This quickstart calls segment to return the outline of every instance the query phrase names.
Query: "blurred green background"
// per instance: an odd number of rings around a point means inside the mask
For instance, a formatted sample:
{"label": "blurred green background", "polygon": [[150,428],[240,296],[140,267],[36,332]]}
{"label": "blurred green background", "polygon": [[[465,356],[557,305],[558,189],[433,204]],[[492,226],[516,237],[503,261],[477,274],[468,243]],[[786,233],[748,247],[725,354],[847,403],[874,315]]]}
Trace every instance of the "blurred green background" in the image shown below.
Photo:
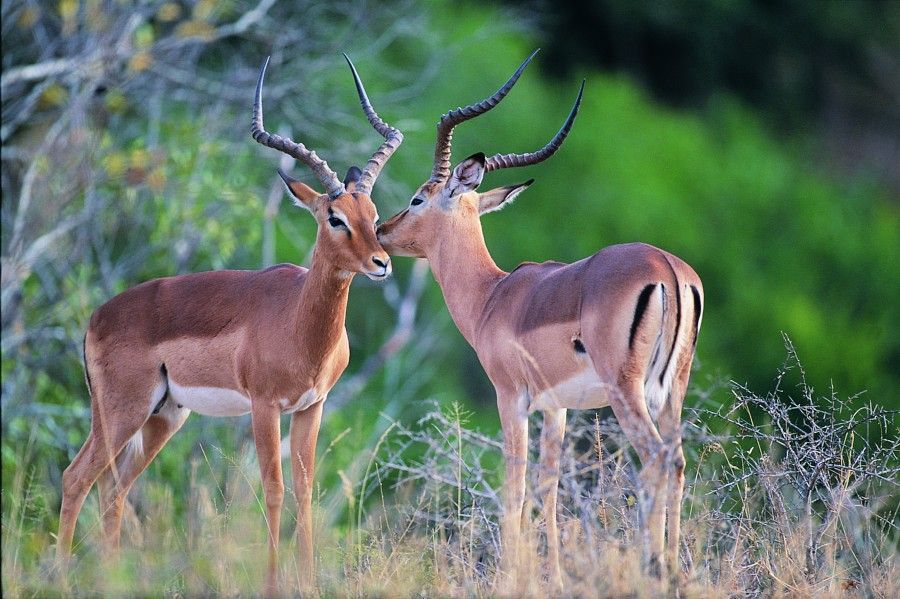
{"label": "blurred green background", "polygon": [[[435,124],[441,113],[490,95],[534,47],[543,50],[500,108],[456,129],[454,161],[472,153],[531,151],[545,143],[562,123],[582,78],[587,79],[584,102],[573,132],[559,153],[543,165],[488,176],[486,188],[533,178],[538,181],[509,209],[483,218],[487,244],[499,265],[508,271],[522,261],[577,260],[609,244],[640,240],[667,249],[690,263],[705,282],[706,307],[693,382],[701,390],[731,379],[764,393],[785,356],[781,333],[792,338],[812,386],[900,408],[900,270],[896,265],[900,240],[900,2],[710,0],[651,3],[625,1],[489,3],[202,1],[136,3],[65,0],[51,3],[3,2],[2,307],[2,486],[23,469],[58,489],[60,473],[80,446],[89,428],[89,399],[82,379],[81,342],[91,312],[116,293],[153,277],[221,268],[255,269],[276,262],[307,263],[315,230],[309,214],[290,207],[274,172],[281,156],[252,142],[248,134],[254,79],[265,56],[272,55],[264,99],[267,129],[286,132],[314,149],[338,171],[365,161],[381,141],[360,112],[353,84],[340,51],[353,57],[378,112],[407,136],[373,191],[382,219],[400,209],[430,172]],[[320,446],[351,430],[332,450],[321,476],[325,487],[387,426],[381,412],[412,422],[434,401],[466,405],[476,426],[490,432],[498,427],[491,385],[451,320],[430,274],[419,297],[412,261],[398,257],[393,280],[382,286],[357,277],[351,292],[348,320],[352,355],[349,369],[331,395]],[[213,419],[194,416],[148,471],[181,489],[185,459],[212,445],[226,455],[249,441],[249,418]],[[412,325],[398,323],[398,306],[405,296],[417,309]],[[399,349],[382,363],[376,357],[396,331]],[[714,405],[731,401],[726,389],[703,397]],[[293,175],[320,187],[304,167],[292,166]]]}

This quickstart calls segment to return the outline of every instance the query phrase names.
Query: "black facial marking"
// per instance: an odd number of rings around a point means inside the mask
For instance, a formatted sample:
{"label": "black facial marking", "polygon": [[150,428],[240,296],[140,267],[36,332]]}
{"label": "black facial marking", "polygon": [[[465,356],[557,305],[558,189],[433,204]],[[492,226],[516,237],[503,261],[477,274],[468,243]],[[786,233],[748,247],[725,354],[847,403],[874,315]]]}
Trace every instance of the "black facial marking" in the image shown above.
{"label": "black facial marking", "polygon": [[699,329],[699,321],[702,309],[702,304],[699,291],[694,284],[690,286],[692,292],[694,304],[694,332],[693,345],[696,346]]}
{"label": "black facial marking", "polygon": [[331,227],[336,228],[342,228],[346,230],[349,236],[350,234],[349,228],[343,220],[336,216],[335,216],[333,211],[329,206],[328,211],[328,222]]}
{"label": "black facial marking", "polygon": [[585,347],[580,339],[576,338],[574,339],[573,340],[573,346],[576,353],[586,353],[586,351]]}
{"label": "black facial marking", "polygon": [[646,309],[651,295],[657,284],[648,284],[643,289],[639,295],[635,310],[634,318],[630,329],[629,340],[629,348],[632,347],[635,335],[638,327]]}

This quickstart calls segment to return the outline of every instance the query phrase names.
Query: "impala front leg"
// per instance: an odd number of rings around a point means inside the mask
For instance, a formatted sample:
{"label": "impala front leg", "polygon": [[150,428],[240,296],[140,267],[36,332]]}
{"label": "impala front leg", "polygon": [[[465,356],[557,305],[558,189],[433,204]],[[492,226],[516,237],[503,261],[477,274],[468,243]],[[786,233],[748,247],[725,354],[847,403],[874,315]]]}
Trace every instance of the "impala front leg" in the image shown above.
{"label": "impala front leg", "polygon": [[271,597],[277,593],[277,556],[279,540],[280,516],[284,494],[280,450],[280,411],[274,402],[266,402],[257,400],[251,410],[252,426],[263,486],[266,509],[269,549],[269,555],[265,594]]}
{"label": "impala front leg", "polygon": [[293,414],[290,431],[292,476],[295,493],[298,505],[297,532],[300,562],[299,566],[300,586],[303,593],[315,588],[315,565],[312,535],[312,495],[314,484],[316,446],[324,401],[320,401],[305,410]]}
{"label": "impala front leg", "polygon": [[550,586],[556,590],[562,590],[562,580],[559,559],[559,540],[556,513],[561,449],[565,433],[566,409],[553,409],[544,411],[540,442],[540,458],[539,491],[543,499],[543,515],[546,527],[549,580]]}
{"label": "impala front leg", "polygon": [[506,472],[503,521],[501,523],[502,549],[502,574],[509,577],[509,585],[506,594],[515,594],[518,589],[519,550],[521,543],[521,533],[527,464],[528,434],[527,410],[524,405],[525,399],[522,394],[498,392],[498,404],[504,441],[504,456]]}

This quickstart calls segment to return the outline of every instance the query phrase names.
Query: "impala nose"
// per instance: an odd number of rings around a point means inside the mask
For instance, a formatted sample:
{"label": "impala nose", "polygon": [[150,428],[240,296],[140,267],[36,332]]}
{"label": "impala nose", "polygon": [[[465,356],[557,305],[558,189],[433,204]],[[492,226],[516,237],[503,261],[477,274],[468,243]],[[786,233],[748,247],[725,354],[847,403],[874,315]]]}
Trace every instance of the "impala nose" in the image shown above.
{"label": "impala nose", "polygon": [[372,272],[366,272],[366,275],[373,280],[381,280],[387,278],[391,273],[391,262],[389,256],[385,255],[373,255],[371,258],[371,262],[378,268]]}

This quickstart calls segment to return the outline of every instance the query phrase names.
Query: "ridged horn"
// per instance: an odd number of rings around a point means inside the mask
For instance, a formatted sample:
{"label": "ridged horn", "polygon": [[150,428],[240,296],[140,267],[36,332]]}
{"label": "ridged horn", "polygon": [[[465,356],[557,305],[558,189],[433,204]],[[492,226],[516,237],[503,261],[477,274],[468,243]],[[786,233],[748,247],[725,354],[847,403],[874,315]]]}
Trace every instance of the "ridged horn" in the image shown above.
{"label": "ridged horn", "polygon": [[345,52],[343,55],[351,70],[363,111],[374,129],[385,138],[385,142],[380,146],[368,161],[356,186],[356,190],[369,195],[376,180],[387,161],[401,144],[403,140],[402,132],[384,122],[375,111],[368,98],[362,81],[354,65]]}
{"label": "ridged horn", "polygon": [[442,116],[437,127],[437,138],[435,147],[434,164],[430,180],[440,182],[444,181],[450,176],[451,160],[452,133],[455,126],[463,122],[485,113],[492,109],[507,95],[519,78],[526,67],[540,49],[536,49],[525,59],[514,73],[500,89],[491,96],[478,103],[450,111]]}
{"label": "ridged horn", "polygon": [[306,164],[323,184],[328,195],[333,199],[344,193],[345,188],[336,174],[323,159],[319,158],[314,151],[310,150],[302,144],[276,134],[271,134],[266,131],[263,124],[262,93],[263,82],[269,58],[267,57],[260,71],[256,88],[250,133],[254,140],[263,145],[280,151]]}
{"label": "ridged horn", "polygon": [[583,81],[573,106],[564,124],[554,137],[542,148],[534,152],[519,154],[497,154],[488,158],[485,163],[485,170],[488,172],[506,168],[527,166],[539,163],[549,158],[560,148],[570,131],[578,112],[582,98],[585,82]]}

